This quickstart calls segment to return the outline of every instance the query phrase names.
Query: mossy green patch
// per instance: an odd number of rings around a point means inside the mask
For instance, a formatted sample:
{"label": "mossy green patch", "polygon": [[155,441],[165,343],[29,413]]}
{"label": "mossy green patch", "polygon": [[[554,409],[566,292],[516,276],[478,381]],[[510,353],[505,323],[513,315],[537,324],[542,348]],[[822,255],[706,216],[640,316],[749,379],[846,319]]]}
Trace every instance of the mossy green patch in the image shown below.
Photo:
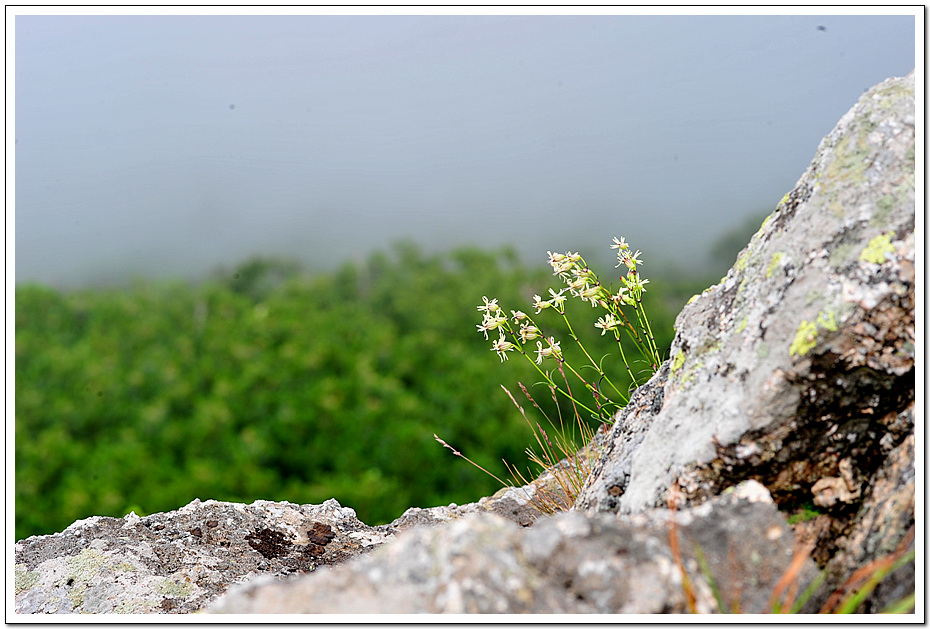
{"label": "mossy green patch", "polygon": [[775,252],[772,256],[772,258],[766,272],[766,279],[770,279],[774,272],[780,267],[785,255],[783,252]]}
{"label": "mossy green patch", "polygon": [[854,245],[850,243],[845,243],[836,246],[830,254],[828,262],[831,268],[835,269],[843,265],[849,258],[854,249]]}
{"label": "mossy green patch", "polygon": [[789,355],[805,355],[816,345],[817,335],[817,328],[816,323],[802,320],[798,328],[795,336],[789,348]]}
{"label": "mossy green patch", "polygon": [[39,573],[34,571],[29,571],[25,564],[16,564],[14,567],[14,594],[17,595],[26,590],[34,586],[39,581]]}
{"label": "mossy green patch", "polygon": [[825,175],[828,179],[839,180],[850,183],[861,183],[865,181],[864,173],[867,167],[865,156],[869,153],[858,150],[859,146],[850,146],[850,136],[846,135],[842,137],[835,147],[835,159],[826,167]]}
{"label": "mossy green patch", "polygon": [[879,235],[871,239],[860,255],[859,260],[865,261],[877,264],[883,264],[886,260],[886,254],[894,252],[894,248],[891,244],[891,239],[895,234],[893,231],[888,233]]}
{"label": "mossy green patch", "polygon": [[811,503],[804,503],[796,508],[790,508],[788,509],[791,513],[787,520],[788,524],[791,525],[811,520],[825,513],[825,512]]}
{"label": "mossy green patch", "polygon": [[896,203],[895,197],[887,193],[876,201],[876,209],[870,221],[870,226],[878,228],[882,228],[887,224],[887,220]]}
{"label": "mossy green patch", "polygon": [[817,302],[822,300],[824,296],[822,291],[816,290],[811,290],[805,297],[805,306],[809,306]]}
{"label": "mossy green patch", "polygon": [[87,583],[107,562],[107,558],[95,549],[86,548],[78,554],[67,559],[69,570],[67,578],[73,581],[68,591],[68,597],[74,607],[80,606],[83,602],[83,597],[87,587]]}
{"label": "mossy green patch", "polygon": [[191,594],[193,590],[193,584],[188,582],[178,582],[171,579],[165,579],[157,585],[157,590],[165,596],[168,596],[176,598],[185,598]]}
{"label": "mossy green patch", "polygon": [[100,567],[106,564],[106,558],[98,550],[91,548],[86,548],[77,555],[68,558],[67,561],[69,568],[69,578],[79,578],[83,580],[87,580],[99,571]]}

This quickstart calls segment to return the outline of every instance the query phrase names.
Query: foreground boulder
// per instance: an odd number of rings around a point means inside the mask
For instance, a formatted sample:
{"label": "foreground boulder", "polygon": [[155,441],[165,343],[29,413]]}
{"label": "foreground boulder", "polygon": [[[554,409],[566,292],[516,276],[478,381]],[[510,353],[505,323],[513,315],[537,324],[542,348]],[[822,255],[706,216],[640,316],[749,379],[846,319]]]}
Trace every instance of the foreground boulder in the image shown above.
{"label": "foreground boulder", "polygon": [[669,363],[619,415],[608,445],[575,505],[578,510],[627,514],[667,504],[670,491],[681,491],[689,504],[697,504],[748,477],[762,482],[785,511],[805,507],[822,515],[800,528],[815,538],[814,555],[839,584],[856,568],[906,544],[914,518],[914,457],[915,325],[914,76],[888,80],[869,90],[821,143],[809,168],[755,235],[724,279],[688,303],[677,318]]}
{"label": "foreground boulder", "polygon": [[15,544],[14,575],[15,611],[19,613],[168,613],[179,614],[196,612],[236,583],[264,575],[281,578],[348,561],[392,539],[399,532],[412,527],[434,527],[476,513],[492,514],[526,527],[539,515],[529,504],[534,488],[510,489],[468,505],[453,505],[426,509],[412,508],[390,525],[371,527],[358,520],[354,511],[331,499],[318,506],[259,500],[251,504],[196,500],[176,511],[140,517],[132,513],[123,518],[95,517],[75,522],[60,534],[29,537]]}
{"label": "foreground boulder", "polygon": [[[362,559],[286,582],[263,578],[235,588],[207,609],[216,613],[556,613],[677,613],[719,611],[711,583],[722,592],[726,609],[754,613],[769,611],[769,595],[792,561],[793,535],[763,487],[751,482],[736,492],[691,510],[679,512],[663,510],[628,519],[568,512],[546,517],[530,529],[493,515],[472,515],[443,527],[412,529]],[[805,587],[817,572],[810,559],[800,567],[798,579]],[[716,574],[709,581],[701,572],[697,551]],[[687,585],[679,565],[691,576]]]}
{"label": "foreground boulder", "polygon": [[602,452],[571,513],[542,517],[530,507],[537,484],[502,492],[469,505],[410,510],[391,525],[370,528],[333,500],[317,506],[259,501],[250,505],[197,501],[171,514],[80,520],[61,533],[19,541],[15,549],[15,610],[20,613],[112,612],[345,613],[618,613],[770,611],[773,600],[803,591],[821,567],[826,581],[801,610],[830,609],[878,565],[897,567],[857,609],[874,613],[915,592],[914,564],[906,561],[915,539],[915,333],[914,76],[885,81],[867,92],[822,142],[809,168],[755,235],[725,278],[689,303],[678,316],[670,358],[592,445]]}

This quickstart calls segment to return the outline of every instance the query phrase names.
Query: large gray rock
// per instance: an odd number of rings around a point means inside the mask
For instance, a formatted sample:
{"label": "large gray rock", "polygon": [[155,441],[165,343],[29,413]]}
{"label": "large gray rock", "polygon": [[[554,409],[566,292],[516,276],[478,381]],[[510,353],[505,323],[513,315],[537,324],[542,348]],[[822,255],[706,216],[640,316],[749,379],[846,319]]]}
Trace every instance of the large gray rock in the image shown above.
{"label": "large gray rock", "polygon": [[627,514],[666,504],[670,489],[680,490],[693,505],[749,477],[761,481],[785,510],[806,503],[826,512],[814,522],[797,528],[815,540],[814,556],[831,574],[830,586],[840,585],[856,568],[903,543],[914,520],[914,480],[913,435],[915,332],[914,74],[887,80],[867,92],[821,143],[812,164],[740,254],[725,279],[688,303],[678,317],[669,362],[620,412],[605,449],[576,504],[576,509]]}
{"label": "large gray rock", "polygon": [[197,611],[235,582],[266,573],[282,575],[313,570],[316,566],[337,563],[385,541],[391,534],[362,524],[351,510],[331,500],[317,506],[263,501],[247,504],[197,500],[176,511],[143,517],[130,514],[123,518],[95,517],[75,522],[60,534],[30,537],[15,544],[15,612],[20,613],[186,613]]}
{"label": "large gray rock", "polygon": [[677,317],[667,379],[662,372],[652,384],[654,395],[642,395],[621,414],[612,434],[613,439],[577,503],[578,509],[630,513],[665,504],[667,489],[677,483],[693,501],[713,495],[742,478],[758,478],[780,502],[811,500],[831,509],[861,501],[866,483],[883,463],[882,449],[900,443],[912,428],[912,421],[901,424],[897,417],[914,400],[914,77],[887,80],[866,93],[821,143],[811,166],[751,240],[725,278],[689,303]]}
{"label": "large gray rock", "polygon": [[472,514],[493,514],[522,526],[530,525],[540,514],[530,505],[535,489],[532,485],[521,488],[510,488],[472,504],[410,509],[390,525],[371,527],[358,520],[354,511],[331,499],[320,505],[298,505],[286,502],[257,501],[251,504],[195,500],[179,510],[142,517],[131,513],[123,518],[95,517],[77,521],[59,534],[31,537],[16,543],[14,550],[15,613],[191,613],[199,610],[234,584],[261,576],[278,579],[345,561],[365,553],[411,527],[436,527]]}
{"label": "large gray rock", "polygon": [[[694,509],[678,512],[663,510],[620,521],[616,517],[566,513],[540,519],[532,528],[523,528],[498,516],[474,514],[443,527],[413,528],[367,556],[345,564],[286,581],[264,579],[237,586],[209,607],[210,612],[242,614],[397,613],[676,613],[720,611],[710,583],[717,587],[727,608],[755,614],[769,610],[769,594],[792,560],[793,535],[763,487],[750,485]],[[682,574],[670,545],[670,520],[679,543],[681,556],[696,600],[689,605]],[[802,587],[811,581],[817,570],[808,559],[799,578]],[[711,567],[713,579],[706,579],[696,558],[699,551]]]}

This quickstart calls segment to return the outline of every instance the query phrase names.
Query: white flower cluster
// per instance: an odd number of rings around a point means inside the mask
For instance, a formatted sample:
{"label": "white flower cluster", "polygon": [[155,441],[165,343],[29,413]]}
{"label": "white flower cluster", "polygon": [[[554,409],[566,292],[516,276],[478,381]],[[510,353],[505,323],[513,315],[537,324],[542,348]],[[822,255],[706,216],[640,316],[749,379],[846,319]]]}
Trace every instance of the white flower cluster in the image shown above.
{"label": "white flower cluster", "polygon": [[[533,307],[537,316],[542,310],[550,308],[565,316],[566,291],[594,307],[600,306],[609,312],[596,320],[595,327],[601,330],[601,334],[611,331],[619,338],[619,329],[624,324],[619,316],[625,319],[618,309],[623,305],[635,306],[645,289],[648,280],[640,278],[636,268],[643,262],[639,259],[641,252],[631,253],[623,237],[613,239],[612,248],[617,250],[618,265],[627,267],[627,274],[621,278],[622,285],[616,293],[612,293],[601,285],[595,273],[589,268],[580,254],[571,252],[563,253],[547,252],[553,271],[567,286],[559,290],[549,289],[550,299],[544,300],[538,295],[534,295]],[[479,332],[483,332],[488,341],[488,332],[499,330],[499,339],[492,342],[492,350],[498,353],[502,361],[507,359],[507,352],[517,349],[523,353],[522,345],[540,337],[548,343],[546,347],[538,339],[536,363],[541,364],[544,358],[551,357],[562,358],[560,344],[551,337],[545,337],[529,316],[520,311],[511,311],[513,327],[495,299],[483,298],[484,304],[477,309],[484,312],[483,322],[477,326]],[[513,342],[506,340],[505,331],[511,334]]]}
{"label": "white flower cluster", "polygon": [[[483,300],[484,304],[477,307],[479,311],[484,311],[483,322],[477,326],[479,332],[483,332],[487,341],[489,331],[499,330],[499,339],[492,342],[492,351],[497,352],[502,361],[508,358],[507,353],[516,349],[523,351],[522,347],[506,339],[505,330],[512,333],[510,323],[495,299],[490,300],[485,296]],[[540,330],[528,316],[521,311],[511,311],[513,324],[518,327],[517,336],[521,344],[540,338],[545,338]],[[552,336],[546,339],[547,346],[543,347],[542,341],[537,341],[537,364],[541,364],[543,358],[550,357],[561,359],[561,349],[559,344]],[[560,305],[565,298],[561,297]]]}

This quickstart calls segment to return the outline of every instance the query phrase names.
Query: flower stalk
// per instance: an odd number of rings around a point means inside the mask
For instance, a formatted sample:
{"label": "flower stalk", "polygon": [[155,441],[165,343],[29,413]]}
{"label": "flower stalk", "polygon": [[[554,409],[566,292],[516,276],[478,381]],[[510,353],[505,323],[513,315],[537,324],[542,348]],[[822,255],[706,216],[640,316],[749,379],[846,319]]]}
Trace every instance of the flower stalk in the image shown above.
{"label": "flower stalk", "polygon": [[[641,277],[639,266],[643,264],[640,251],[632,252],[623,237],[613,239],[612,248],[617,250],[617,268],[624,267],[627,271],[620,277],[621,285],[616,291],[605,286],[579,253],[547,253],[552,271],[566,286],[558,290],[549,288],[549,300],[533,295],[534,316],[513,309],[509,317],[495,299],[482,298],[483,303],[476,308],[484,314],[477,330],[490,340],[489,333],[497,332],[499,339],[491,341],[491,348],[503,363],[513,351],[519,353],[532,364],[553,396],[559,414],[557,436],[551,437],[538,423],[534,426],[509,391],[505,390],[528,424],[543,454],[527,451],[530,460],[555,476],[561,498],[545,490],[532,500],[541,510],[549,512],[570,507],[584,483],[591,470],[591,448],[585,448],[586,453],[582,460],[575,442],[564,436],[559,397],[568,402],[585,443],[590,443],[593,433],[582,413],[605,424],[611,424],[617,410],[628,404],[630,392],[645,382],[658,368],[661,358],[642,299],[648,280]],[[570,295],[603,312],[592,325],[604,335],[610,331],[617,343],[619,358],[631,383],[627,393],[620,389],[598,361],[594,360],[569,320],[565,305]],[[585,358],[585,364],[577,370],[566,358],[560,341],[535,319],[546,310],[551,310],[558,314],[571,340]],[[570,379],[577,379],[592,399],[582,401],[572,390]],[[632,365],[638,362],[649,365],[646,377],[637,378]],[[523,393],[555,428],[554,424],[532,397],[526,387],[520,383]],[[505,462],[514,479],[527,484],[524,476]],[[593,370],[595,377],[585,378],[581,369]],[[546,370],[542,367],[549,361],[555,361],[554,368]],[[555,372],[561,375],[561,383],[552,378]],[[453,449],[456,456],[465,457]]]}

